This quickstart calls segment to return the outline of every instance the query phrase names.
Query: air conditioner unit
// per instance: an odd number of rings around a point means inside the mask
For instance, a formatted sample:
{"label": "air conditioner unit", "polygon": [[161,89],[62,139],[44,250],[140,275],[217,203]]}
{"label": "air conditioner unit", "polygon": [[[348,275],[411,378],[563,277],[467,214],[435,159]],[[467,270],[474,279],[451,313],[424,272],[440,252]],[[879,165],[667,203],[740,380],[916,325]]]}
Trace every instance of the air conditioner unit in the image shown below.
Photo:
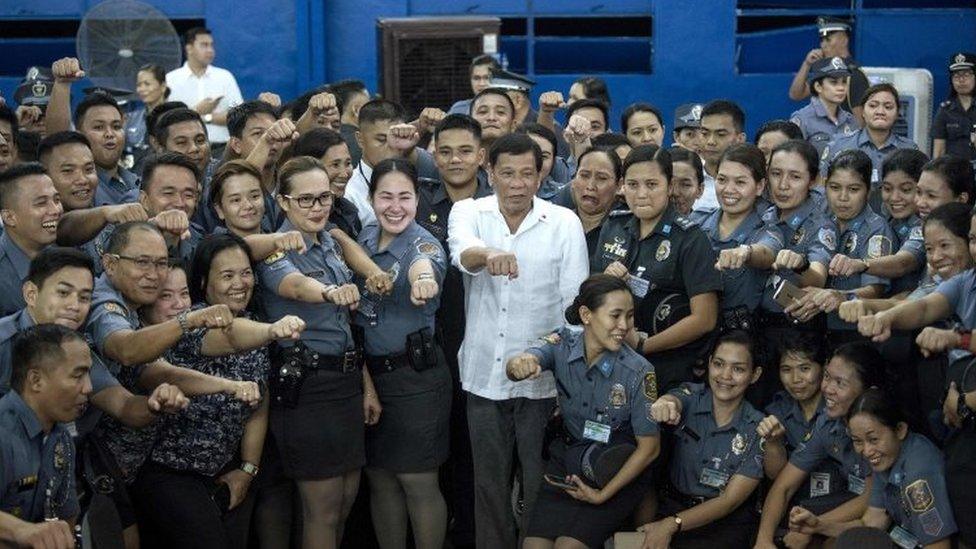
{"label": "air conditioner unit", "polygon": [[900,99],[899,117],[894,128],[896,134],[912,139],[925,154],[931,154],[930,131],[932,123],[933,103],[933,78],[931,72],[925,69],[914,68],[862,67],[871,84],[890,83],[898,90]]}
{"label": "air conditioner unit", "polygon": [[456,101],[471,97],[469,66],[472,59],[483,53],[496,53],[501,20],[495,17],[420,17],[416,18],[384,18],[377,21],[379,56],[380,91],[384,97],[400,103],[414,117],[425,107],[438,107],[446,110]]}

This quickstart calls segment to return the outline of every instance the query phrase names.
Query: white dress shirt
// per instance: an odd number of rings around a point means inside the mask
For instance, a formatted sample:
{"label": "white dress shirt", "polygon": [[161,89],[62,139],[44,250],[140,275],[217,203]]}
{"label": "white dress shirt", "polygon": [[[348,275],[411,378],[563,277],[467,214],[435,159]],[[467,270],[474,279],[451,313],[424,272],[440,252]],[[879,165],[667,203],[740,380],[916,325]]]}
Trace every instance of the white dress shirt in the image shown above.
{"label": "white dress shirt", "polygon": [[[454,204],[449,219],[449,246],[454,264],[465,274],[465,298],[466,328],[459,354],[460,375],[463,389],[484,398],[495,400],[518,398],[543,399],[557,396],[551,372],[545,372],[539,379],[514,382],[508,380],[505,370],[507,360],[531,346],[538,346],[542,337],[565,325],[564,311],[573,301],[589,269],[584,231],[578,217],[569,210],[535,197],[532,208],[515,233],[511,233],[500,211],[496,195],[473,200],[465,199]],[[518,277],[511,280],[507,277],[489,275],[485,269],[475,272],[465,270],[460,259],[463,252],[474,247],[487,247],[514,253],[518,264]]]}
{"label": "white dress shirt", "polygon": [[715,178],[703,170],[703,195],[693,203],[692,211],[708,213],[712,212],[719,208],[719,204],[717,198],[715,188]]}
{"label": "white dress shirt", "polygon": [[[215,112],[225,112],[231,108],[244,102],[235,78],[231,72],[225,69],[213,66],[208,66],[202,76],[196,76],[185,62],[183,66],[167,73],[166,82],[171,92],[167,100],[184,102],[191,109],[205,98],[224,96],[214,109]],[[229,138],[228,130],[225,125],[206,124],[210,143],[226,143]]]}
{"label": "white dress shirt", "polygon": [[369,181],[372,176],[373,168],[361,160],[354,170],[352,175],[347,183],[344,193],[344,198],[350,201],[357,207],[358,215],[363,227],[376,221],[375,214],[369,199]]}

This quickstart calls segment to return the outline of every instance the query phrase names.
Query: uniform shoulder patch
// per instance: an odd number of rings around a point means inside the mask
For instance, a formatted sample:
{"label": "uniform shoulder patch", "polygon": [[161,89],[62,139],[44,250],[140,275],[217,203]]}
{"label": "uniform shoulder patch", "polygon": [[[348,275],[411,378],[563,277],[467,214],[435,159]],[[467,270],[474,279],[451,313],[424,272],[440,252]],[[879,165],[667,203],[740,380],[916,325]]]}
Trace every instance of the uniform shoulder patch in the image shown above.
{"label": "uniform shoulder patch", "polygon": [[441,252],[440,246],[434,243],[430,242],[420,242],[416,247],[418,253],[431,257],[436,257],[440,256]]}
{"label": "uniform shoulder patch", "polygon": [[923,531],[930,536],[937,536],[941,534],[944,527],[944,523],[938,509],[937,508],[933,508],[925,512],[924,512],[919,515],[919,520],[922,526]]}
{"label": "uniform shoulder patch", "polygon": [[822,161],[826,161],[829,157],[830,146],[828,145],[826,146],[825,146],[821,155],[821,159]]}
{"label": "uniform shoulder patch", "polygon": [[609,214],[609,218],[625,218],[633,215],[631,211],[625,210],[612,210]]}
{"label": "uniform shoulder patch", "polygon": [[646,398],[651,401],[655,401],[658,397],[658,392],[656,376],[656,372],[650,371],[645,374],[643,380],[643,393]]}
{"label": "uniform shoulder patch", "polygon": [[892,244],[890,239],[883,235],[873,235],[868,242],[867,254],[869,259],[876,259],[885,256],[890,255],[892,251]]}
{"label": "uniform shoulder patch", "polygon": [[267,257],[264,261],[265,264],[271,265],[285,257],[285,253],[281,251],[277,251]]}
{"label": "uniform shoulder patch", "polygon": [[919,225],[912,228],[909,236],[909,240],[924,240],[922,227],[923,226]]}
{"label": "uniform shoulder patch", "polygon": [[951,101],[947,100],[940,103],[940,108],[946,108],[950,106],[951,105]]}
{"label": "uniform shoulder patch", "polygon": [[916,513],[922,513],[927,511],[933,507],[935,499],[931,488],[925,479],[920,479],[908,485],[904,490],[905,497],[912,510]]}
{"label": "uniform shoulder patch", "polygon": [[558,344],[562,339],[561,335],[557,332],[553,332],[541,338],[542,341],[549,344],[554,345]]}
{"label": "uniform shoulder patch", "polygon": [[683,229],[687,229],[697,224],[694,221],[688,217],[681,215],[677,216],[674,221],[675,225]]}
{"label": "uniform shoulder patch", "polygon": [[122,307],[118,303],[114,302],[108,302],[103,305],[103,307],[107,312],[120,315],[125,316],[126,314]]}

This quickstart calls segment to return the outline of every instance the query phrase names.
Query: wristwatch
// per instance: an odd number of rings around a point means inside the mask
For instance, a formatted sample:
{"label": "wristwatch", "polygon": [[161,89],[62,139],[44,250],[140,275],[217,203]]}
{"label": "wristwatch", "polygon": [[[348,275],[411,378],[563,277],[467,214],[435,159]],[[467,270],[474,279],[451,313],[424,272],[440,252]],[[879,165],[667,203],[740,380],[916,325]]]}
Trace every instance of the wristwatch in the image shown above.
{"label": "wristwatch", "polygon": [[252,477],[256,477],[260,469],[256,464],[247,461],[243,461],[240,466],[239,469]]}
{"label": "wristwatch", "polygon": [[188,332],[190,328],[189,327],[187,318],[188,314],[188,311],[184,310],[177,315],[176,319],[181,329],[184,334]]}
{"label": "wristwatch", "polygon": [[213,116],[211,112],[207,114],[203,115],[202,120],[207,124],[211,124],[213,120]]}
{"label": "wristwatch", "polygon": [[682,530],[682,526],[683,522],[680,516],[674,515],[673,520],[677,528],[676,533],[680,533]]}

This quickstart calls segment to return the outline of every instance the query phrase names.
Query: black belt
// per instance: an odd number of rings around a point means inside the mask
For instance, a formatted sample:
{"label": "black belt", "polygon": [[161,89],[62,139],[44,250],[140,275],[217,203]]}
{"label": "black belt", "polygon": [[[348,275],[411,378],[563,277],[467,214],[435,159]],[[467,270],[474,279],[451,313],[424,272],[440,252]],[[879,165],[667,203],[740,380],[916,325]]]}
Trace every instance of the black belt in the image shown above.
{"label": "black belt", "polygon": [[400,368],[405,367],[410,365],[406,352],[397,354],[381,356],[371,355],[366,355],[365,362],[371,375],[380,375],[386,373],[392,372]]}
{"label": "black belt", "polygon": [[760,311],[758,318],[758,324],[764,328],[796,328],[800,323],[785,313],[776,313],[765,311]]}
{"label": "black belt", "polygon": [[350,350],[340,355],[324,355],[311,349],[300,342],[290,347],[281,349],[278,359],[281,363],[294,362],[305,369],[309,375],[316,371],[335,371],[343,373],[351,373],[359,371],[362,363],[362,353],[357,349]]}
{"label": "black belt", "polygon": [[694,496],[685,494],[681,492],[669,482],[666,486],[664,490],[666,497],[670,498],[678,503],[686,509],[699,505],[712,498],[710,498],[703,496]]}

